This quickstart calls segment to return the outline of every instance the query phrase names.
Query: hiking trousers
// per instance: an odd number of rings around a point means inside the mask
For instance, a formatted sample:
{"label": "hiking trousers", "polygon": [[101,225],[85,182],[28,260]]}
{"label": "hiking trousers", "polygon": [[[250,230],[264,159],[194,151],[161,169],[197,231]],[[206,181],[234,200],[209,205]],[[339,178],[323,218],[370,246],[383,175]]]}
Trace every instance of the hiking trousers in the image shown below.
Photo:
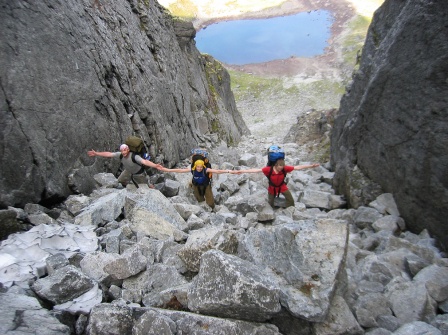
{"label": "hiking trousers", "polygon": [[215,206],[213,193],[210,185],[202,186],[204,185],[192,185],[194,195],[198,202],[206,201],[207,205],[211,207],[212,209]]}
{"label": "hiking trousers", "polygon": [[125,170],[124,169],[118,178],[118,182],[122,184],[125,187],[130,182],[132,174],[129,171]]}
{"label": "hiking trousers", "polygon": [[144,170],[142,173],[138,173],[134,174],[131,173],[125,169],[125,170],[122,171],[118,178],[118,182],[122,184],[124,187],[132,181],[132,177],[135,176],[144,175],[146,179],[146,174],[144,174]]}
{"label": "hiking trousers", "polygon": [[[282,193],[285,198],[286,202],[286,208],[292,206],[296,205],[295,204],[293,197],[290,191],[288,190],[286,190],[286,191]],[[272,208],[274,208],[274,203],[275,195],[273,194],[268,193],[268,201]]]}

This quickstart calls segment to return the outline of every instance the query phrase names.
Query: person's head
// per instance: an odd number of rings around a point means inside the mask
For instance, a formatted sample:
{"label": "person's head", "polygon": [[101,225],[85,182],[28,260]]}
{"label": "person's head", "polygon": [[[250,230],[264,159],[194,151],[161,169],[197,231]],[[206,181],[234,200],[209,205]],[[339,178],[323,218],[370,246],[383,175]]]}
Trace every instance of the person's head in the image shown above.
{"label": "person's head", "polygon": [[192,170],[197,170],[195,171],[201,172],[203,170],[204,166],[204,161],[200,160],[196,160],[192,168]]}
{"label": "person's head", "polygon": [[283,169],[285,165],[285,163],[284,159],[278,159],[275,164],[274,166],[276,167],[276,171],[277,169],[278,171]]}
{"label": "person's head", "polygon": [[121,154],[125,157],[129,154],[130,151],[128,145],[124,144],[121,144],[120,146],[120,150]]}

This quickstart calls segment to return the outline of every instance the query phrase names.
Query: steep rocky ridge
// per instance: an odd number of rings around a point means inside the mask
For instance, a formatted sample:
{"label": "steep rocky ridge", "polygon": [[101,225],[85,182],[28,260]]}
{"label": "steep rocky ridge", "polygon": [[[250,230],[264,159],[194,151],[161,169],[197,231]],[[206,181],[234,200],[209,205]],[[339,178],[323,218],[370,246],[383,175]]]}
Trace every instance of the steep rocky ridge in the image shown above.
{"label": "steep rocky ridge", "polygon": [[[417,1],[404,2],[388,1],[376,12],[368,33],[359,69],[351,85],[342,99],[339,114],[335,121],[331,139],[331,163],[335,171],[334,185],[337,191],[346,195],[350,204],[355,207],[370,201],[381,190],[393,193],[401,214],[412,231],[419,232],[426,228],[447,248],[448,227],[446,221],[448,210],[447,156],[448,136],[447,108],[448,104],[448,47],[446,40],[448,33],[448,3],[441,1]],[[361,185],[365,185],[363,193],[355,192]]]}
{"label": "steep rocky ridge", "polygon": [[191,147],[217,142],[236,143],[248,130],[235,105],[227,71],[211,58],[201,56],[194,44],[195,31],[191,23],[176,21],[155,1],[120,1],[108,2],[92,0],[62,2],[51,0],[33,2],[19,1],[1,1],[0,20],[1,39],[0,48],[0,76],[1,148],[0,207],[21,206],[29,202],[48,204],[58,201],[73,192],[89,193],[93,186],[93,175],[101,170],[114,171],[118,168],[109,161],[89,158],[86,154],[87,149],[114,151],[127,136],[134,133],[144,138],[153,158],[171,166],[188,155]]}

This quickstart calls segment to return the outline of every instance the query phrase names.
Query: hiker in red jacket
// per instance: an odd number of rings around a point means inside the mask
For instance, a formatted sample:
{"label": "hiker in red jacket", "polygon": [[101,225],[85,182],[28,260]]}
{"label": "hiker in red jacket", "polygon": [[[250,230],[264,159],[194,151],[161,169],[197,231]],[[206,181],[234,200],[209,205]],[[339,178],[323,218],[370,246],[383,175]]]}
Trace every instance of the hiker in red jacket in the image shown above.
{"label": "hiker in red jacket", "polygon": [[302,165],[295,166],[285,165],[284,159],[278,159],[273,166],[266,166],[262,168],[258,168],[243,170],[235,170],[230,173],[234,174],[251,173],[256,173],[263,172],[269,180],[268,195],[268,200],[270,205],[274,208],[274,199],[280,195],[278,194],[283,194],[286,200],[286,207],[294,206],[294,200],[290,191],[289,190],[285,181],[286,174],[295,170],[301,170],[310,168],[314,168],[320,166],[320,164]]}

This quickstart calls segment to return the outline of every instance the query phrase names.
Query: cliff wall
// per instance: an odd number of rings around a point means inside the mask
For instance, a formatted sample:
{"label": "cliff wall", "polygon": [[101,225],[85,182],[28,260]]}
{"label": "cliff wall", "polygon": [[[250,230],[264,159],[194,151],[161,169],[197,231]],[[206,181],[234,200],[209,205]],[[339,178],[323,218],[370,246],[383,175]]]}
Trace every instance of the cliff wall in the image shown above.
{"label": "cliff wall", "polygon": [[[412,231],[417,232],[427,229],[446,249],[448,245],[448,226],[445,221],[448,216],[448,81],[448,3],[444,1],[421,0],[405,1],[393,1],[387,0],[376,12],[368,33],[363,51],[359,70],[343,98],[331,137],[331,164],[336,173],[334,185],[338,192],[345,195],[352,206],[356,207],[371,202],[381,187],[386,192],[393,193],[402,216]],[[355,192],[361,186],[362,192]]]}
{"label": "cliff wall", "polygon": [[88,193],[92,188],[94,174],[101,171],[115,171],[118,165],[110,160],[89,158],[85,152],[92,148],[99,151],[115,151],[128,135],[135,134],[141,136],[149,147],[152,158],[169,166],[188,156],[190,148],[200,145],[210,145],[224,141],[229,144],[237,144],[242,134],[250,132],[236,109],[228,74],[217,61],[199,53],[194,42],[195,31],[192,24],[174,20],[155,0],[119,0],[115,1],[93,0],[68,1],[48,0],[38,1],[0,0],[0,40],[0,143],[0,207],[13,206],[20,207],[29,202],[47,204],[58,201],[73,192]]}

